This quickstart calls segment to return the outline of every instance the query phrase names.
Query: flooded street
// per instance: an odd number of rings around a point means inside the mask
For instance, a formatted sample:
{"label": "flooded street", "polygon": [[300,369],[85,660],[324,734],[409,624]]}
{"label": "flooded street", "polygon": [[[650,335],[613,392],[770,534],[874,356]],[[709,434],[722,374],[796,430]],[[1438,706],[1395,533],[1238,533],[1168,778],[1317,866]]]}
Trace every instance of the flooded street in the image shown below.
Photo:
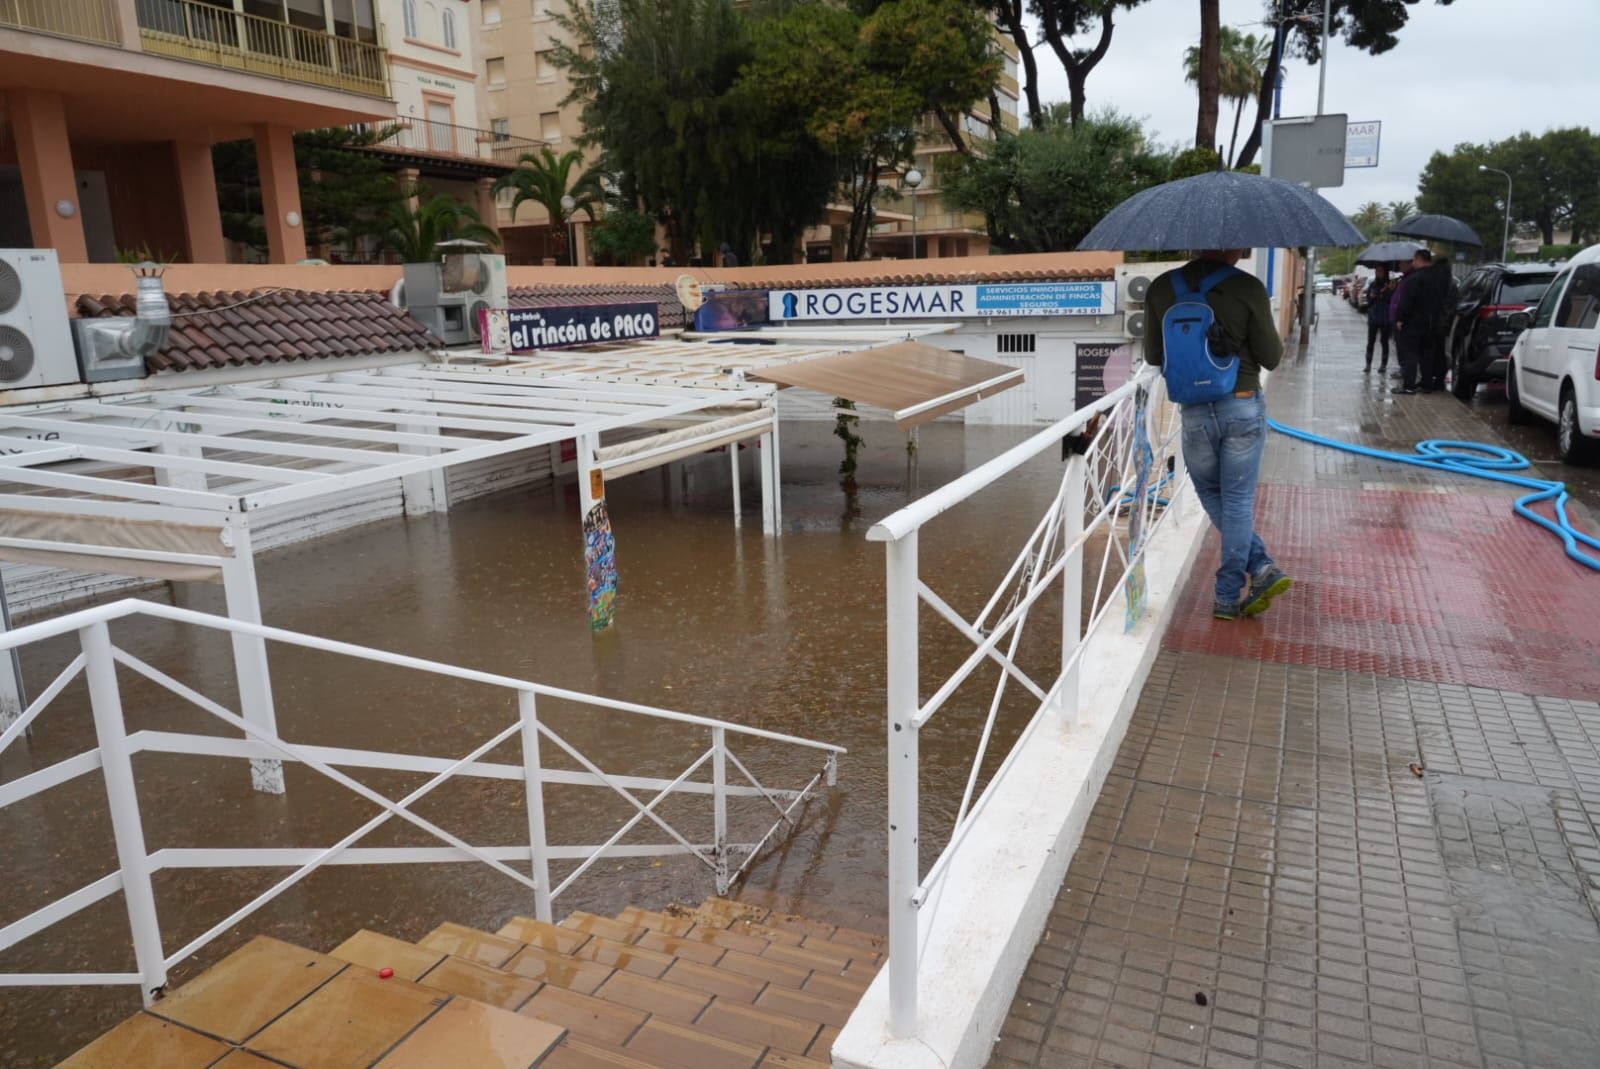
{"label": "flooded street", "polygon": [[[750,871],[744,890],[780,906],[826,909],[878,926],[885,880],[883,548],[864,539],[872,522],[1028,436],[1030,429],[925,425],[913,470],[902,434],[889,423],[863,422],[858,493],[846,496],[836,475],[842,449],[827,423],[792,422],[783,427],[784,537],[762,538],[754,466],[745,458],[745,526],[732,527],[726,456],[697,461],[677,504],[653,471],[608,486],[620,570],[618,627],[598,637],[587,629],[576,488],[542,486],[462,503],[447,514],[371,524],[263,556],[258,565],[265,622],[292,630],[844,745],[837,790],[822,793]],[[279,730],[289,741],[459,758],[515,720],[515,697],[499,690],[295,648],[270,647]],[[335,867],[318,871],[173,971],[175,984],[262,932],[325,951],[362,926],[414,940],[446,919],[490,929],[534,907],[527,889],[482,864]],[[290,767],[285,797],[252,793],[242,761],[149,754],[136,758],[147,847],[329,846],[377,809],[306,767]],[[4,811],[0,826],[9,850],[4,924],[111,871],[116,861],[96,773]],[[921,543],[921,575],[969,618],[982,606],[1055,491],[1061,464],[1052,453],[930,526]],[[8,989],[0,1017],[0,1064],[51,1064],[139,1006],[132,987]],[[540,715],[606,772],[675,777],[709,745],[706,731],[542,699]],[[715,893],[711,872],[689,858],[603,860],[557,899],[554,912],[652,907]],[[939,844],[953,815],[997,672],[984,670],[923,735],[925,843]],[[115,895],[0,957],[0,970],[116,971],[133,967],[121,898]],[[155,881],[166,951],[169,955],[286,874],[286,869],[164,870]],[[114,642],[231,708],[235,701],[230,645],[222,635],[140,618],[111,626]],[[416,809],[476,845],[527,842],[521,782],[477,780],[447,782]],[[84,685],[80,679],[0,761],[0,782],[11,780],[93,746]],[[600,788],[549,787],[547,820],[552,844],[603,843],[633,811]],[[125,670],[120,674],[130,727],[220,733],[224,725]],[[821,767],[817,755],[790,747],[729,741],[767,787],[799,788]],[[925,695],[972,647],[931,613],[923,613]],[[1050,596],[1034,615],[1018,661],[1048,681],[1059,634],[1059,596]],[[78,650],[70,637],[25,652],[24,675],[35,694]],[[710,837],[709,799],[666,802],[660,811],[696,843]],[[152,588],[139,596],[220,613],[220,588],[180,585]],[[757,839],[775,816],[769,806],[734,805],[734,839]],[[361,845],[440,845],[395,819]],[[355,778],[396,798],[426,777],[358,771]],[[662,842],[664,833],[640,826],[624,842]],[[1032,701],[1007,700],[1012,733]],[[520,761],[514,737],[489,759]],[[547,765],[578,767],[547,745]],[[553,865],[558,884],[574,862]]]}

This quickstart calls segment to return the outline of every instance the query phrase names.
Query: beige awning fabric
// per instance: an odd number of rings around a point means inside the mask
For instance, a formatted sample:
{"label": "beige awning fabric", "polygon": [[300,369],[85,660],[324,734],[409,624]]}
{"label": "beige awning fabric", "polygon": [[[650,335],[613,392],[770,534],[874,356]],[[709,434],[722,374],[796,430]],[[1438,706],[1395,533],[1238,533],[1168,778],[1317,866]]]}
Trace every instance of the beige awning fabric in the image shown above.
{"label": "beige awning fabric", "polygon": [[[79,571],[125,575],[150,579],[220,581],[220,560],[235,556],[232,546],[223,545],[220,528],[148,521],[86,516],[40,510],[0,509],[0,561],[37,564]],[[57,548],[48,543],[70,544],[73,549]]]}
{"label": "beige awning fabric", "polygon": [[772,429],[772,409],[764,408],[679,429],[634,439],[596,450],[595,457],[607,478],[617,478],[705,452],[713,448],[766,434]]}
{"label": "beige awning fabric", "polygon": [[1023,383],[1024,371],[912,341],[762,368],[747,374],[747,378],[810,389],[892,411],[898,426],[906,430]]}

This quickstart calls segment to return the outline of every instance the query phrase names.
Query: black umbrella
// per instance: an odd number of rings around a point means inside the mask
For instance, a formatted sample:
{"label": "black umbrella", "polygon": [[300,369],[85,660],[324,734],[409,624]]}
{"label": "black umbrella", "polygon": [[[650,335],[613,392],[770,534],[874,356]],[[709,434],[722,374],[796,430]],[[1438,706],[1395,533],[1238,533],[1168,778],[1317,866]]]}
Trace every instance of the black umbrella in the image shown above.
{"label": "black umbrella", "polygon": [[1411,261],[1416,251],[1425,247],[1421,244],[1413,241],[1386,241],[1376,243],[1363,250],[1356,260],[1355,264],[1369,266],[1387,266],[1395,263]]}
{"label": "black umbrella", "polygon": [[1414,214],[1389,227],[1390,233],[1398,236],[1440,241],[1482,248],[1484,244],[1468,225],[1455,218],[1438,214]]}
{"label": "black umbrella", "polygon": [[1152,187],[1132,196],[1108,213],[1079,244],[1079,250],[1190,250],[1311,246],[1353,246],[1367,240],[1332,204],[1313,191],[1283,180],[1234,171],[1216,171]]}

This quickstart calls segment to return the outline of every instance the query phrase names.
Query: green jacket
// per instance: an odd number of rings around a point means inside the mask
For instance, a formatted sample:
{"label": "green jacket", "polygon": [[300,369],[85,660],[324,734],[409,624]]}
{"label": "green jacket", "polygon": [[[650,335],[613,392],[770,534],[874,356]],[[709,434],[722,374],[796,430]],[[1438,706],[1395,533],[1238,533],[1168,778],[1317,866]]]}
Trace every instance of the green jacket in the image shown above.
{"label": "green jacket", "polygon": [[[1269,299],[1263,284],[1251,274],[1240,272],[1216,285],[1206,296],[1216,318],[1231,340],[1239,344],[1240,364],[1236,389],[1242,391],[1260,389],[1260,369],[1274,369],[1279,365],[1283,351],[1282,342],[1274,322]],[[1164,315],[1177,302],[1171,271],[1154,279],[1145,298],[1146,326],[1144,341],[1145,361],[1159,367],[1163,361],[1163,334],[1161,326]],[[1203,279],[1221,265],[1204,261],[1192,261],[1181,268],[1191,286],[1197,288]]]}

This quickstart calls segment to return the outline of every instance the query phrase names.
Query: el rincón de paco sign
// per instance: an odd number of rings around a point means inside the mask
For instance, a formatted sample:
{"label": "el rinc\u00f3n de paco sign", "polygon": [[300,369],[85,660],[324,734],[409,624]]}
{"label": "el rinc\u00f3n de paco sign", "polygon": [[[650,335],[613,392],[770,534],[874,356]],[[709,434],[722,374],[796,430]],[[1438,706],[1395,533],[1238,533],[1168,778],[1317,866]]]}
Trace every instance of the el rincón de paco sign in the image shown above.
{"label": "el rinc\u00f3n de paco sign", "polygon": [[652,302],[622,304],[561,306],[538,308],[480,309],[480,334],[484,353],[519,353],[578,345],[654,338],[660,336],[659,304]]}
{"label": "el rinc\u00f3n de paco sign", "polygon": [[1115,283],[1108,281],[1048,281],[1044,282],[770,290],[768,297],[770,321],[906,318],[974,318],[1030,316],[1101,316],[1115,313]]}

